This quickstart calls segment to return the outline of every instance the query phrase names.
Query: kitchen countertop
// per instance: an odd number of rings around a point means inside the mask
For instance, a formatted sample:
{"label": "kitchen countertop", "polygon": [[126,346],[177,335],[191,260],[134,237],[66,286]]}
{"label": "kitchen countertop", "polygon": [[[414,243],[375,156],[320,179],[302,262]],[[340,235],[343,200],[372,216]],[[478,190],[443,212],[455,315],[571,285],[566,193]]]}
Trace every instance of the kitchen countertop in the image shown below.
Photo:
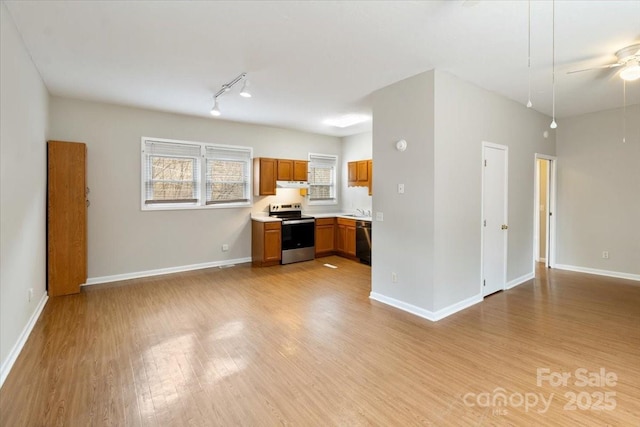
{"label": "kitchen countertop", "polygon": [[256,221],[263,222],[280,222],[283,221],[279,218],[273,217],[263,214],[251,214],[251,219]]}
{"label": "kitchen countertop", "polygon": [[[346,213],[305,213],[305,215],[313,216],[315,218],[341,218],[357,220],[362,221],[372,221],[372,217],[358,216],[357,217],[352,214]],[[259,214],[251,214],[251,220],[262,222],[280,222],[283,221],[279,218],[269,216],[265,214],[257,213]]]}
{"label": "kitchen countertop", "polygon": [[354,214],[346,213],[304,213],[311,216],[318,218],[331,218],[335,217],[349,219],[364,221],[372,221],[372,217],[368,216],[355,216]]}

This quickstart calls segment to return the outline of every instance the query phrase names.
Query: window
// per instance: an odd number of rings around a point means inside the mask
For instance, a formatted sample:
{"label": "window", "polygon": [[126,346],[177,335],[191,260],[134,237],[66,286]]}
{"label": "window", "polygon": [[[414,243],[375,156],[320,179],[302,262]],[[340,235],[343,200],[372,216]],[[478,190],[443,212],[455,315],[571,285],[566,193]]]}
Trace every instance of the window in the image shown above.
{"label": "window", "polygon": [[309,154],[309,198],[310,204],[337,204],[336,187],[336,176],[337,156],[320,154]]}
{"label": "window", "polygon": [[250,187],[251,175],[250,163],[252,155],[252,149],[248,147],[231,146],[160,139],[142,138],[142,210],[201,208],[210,205],[209,207],[238,207],[251,205]]}
{"label": "window", "polygon": [[236,202],[248,202],[250,197],[249,180],[249,159],[246,150],[240,149],[237,150],[229,147],[209,146],[206,149],[206,183],[207,187],[206,194],[206,204],[215,204]]}

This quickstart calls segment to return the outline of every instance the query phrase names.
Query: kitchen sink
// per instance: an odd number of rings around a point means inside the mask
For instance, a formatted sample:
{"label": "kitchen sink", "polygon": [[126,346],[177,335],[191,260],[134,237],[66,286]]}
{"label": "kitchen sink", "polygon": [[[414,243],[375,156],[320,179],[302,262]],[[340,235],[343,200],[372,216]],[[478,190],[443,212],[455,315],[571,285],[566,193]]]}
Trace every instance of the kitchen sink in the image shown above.
{"label": "kitchen sink", "polygon": [[354,214],[345,214],[343,215],[339,215],[342,217],[355,219],[360,220],[369,221],[373,220],[371,216],[358,215]]}

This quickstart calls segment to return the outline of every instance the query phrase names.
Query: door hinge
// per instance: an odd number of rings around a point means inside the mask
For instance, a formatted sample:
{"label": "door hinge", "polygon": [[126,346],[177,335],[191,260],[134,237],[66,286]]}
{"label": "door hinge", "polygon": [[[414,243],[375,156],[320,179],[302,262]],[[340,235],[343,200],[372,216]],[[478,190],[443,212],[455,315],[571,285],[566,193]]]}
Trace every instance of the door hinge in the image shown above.
{"label": "door hinge", "polygon": [[486,286],[486,280],[483,280],[483,286]]}
{"label": "door hinge", "polygon": [[485,158],[484,163],[485,168],[487,165],[487,161]]}
{"label": "door hinge", "polygon": [[483,222],[484,227],[486,227],[487,223],[486,222],[486,218]]}

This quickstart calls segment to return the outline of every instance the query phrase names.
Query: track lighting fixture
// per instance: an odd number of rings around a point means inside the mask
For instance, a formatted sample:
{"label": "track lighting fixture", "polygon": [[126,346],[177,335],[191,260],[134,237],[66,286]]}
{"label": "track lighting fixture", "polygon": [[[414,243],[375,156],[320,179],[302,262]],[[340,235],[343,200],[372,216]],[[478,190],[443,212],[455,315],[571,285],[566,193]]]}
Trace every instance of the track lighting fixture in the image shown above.
{"label": "track lighting fixture", "polygon": [[247,73],[243,72],[235,78],[229,82],[222,85],[220,90],[214,94],[214,104],[210,112],[214,116],[220,116],[221,114],[218,103],[218,98],[222,95],[231,90],[234,85],[241,81],[245,81],[244,82],[240,95],[245,98],[250,98],[251,94],[248,90],[248,80],[246,80]]}
{"label": "track lighting fixture", "polygon": [[252,96],[248,88],[249,84],[249,81],[245,79],[243,86],[240,92],[240,96],[247,98],[251,98]]}
{"label": "track lighting fixture", "polygon": [[214,98],[214,104],[210,112],[212,116],[220,116],[221,114],[221,113],[219,109],[217,98]]}

